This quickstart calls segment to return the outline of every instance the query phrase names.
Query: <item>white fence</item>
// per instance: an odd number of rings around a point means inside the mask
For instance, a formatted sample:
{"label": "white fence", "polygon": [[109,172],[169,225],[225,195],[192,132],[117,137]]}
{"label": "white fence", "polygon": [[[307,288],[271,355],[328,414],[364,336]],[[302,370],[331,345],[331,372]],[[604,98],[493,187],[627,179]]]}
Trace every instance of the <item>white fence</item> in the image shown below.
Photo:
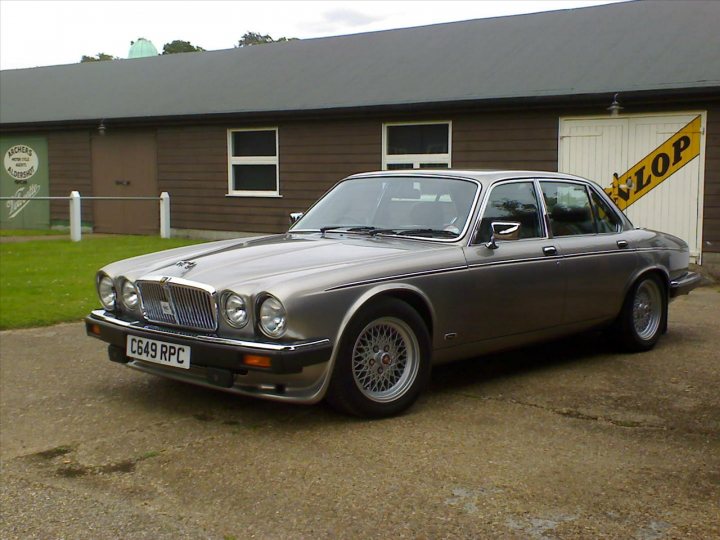
{"label": "white fence", "polygon": [[66,197],[0,197],[0,200],[69,200],[69,208],[70,235],[72,241],[80,241],[82,236],[81,225],[82,216],[81,201],[84,200],[155,200],[159,201],[160,209],[160,234],[161,238],[170,238],[170,195],[166,192],[162,192],[159,197],[104,197],[100,196],[96,197],[92,196],[87,197],[81,196],[78,191],[72,191],[70,195]]}

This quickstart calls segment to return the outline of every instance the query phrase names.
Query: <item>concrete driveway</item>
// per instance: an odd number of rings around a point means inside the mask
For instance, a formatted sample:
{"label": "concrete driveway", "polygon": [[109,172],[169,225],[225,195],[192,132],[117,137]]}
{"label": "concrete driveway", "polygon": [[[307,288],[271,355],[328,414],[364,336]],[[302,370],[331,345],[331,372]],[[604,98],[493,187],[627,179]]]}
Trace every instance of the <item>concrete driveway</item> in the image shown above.
{"label": "concrete driveway", "polygon": [[432,386],[406,416],[381,421],[361,421],[342,416],[323,406],[292,406],[236,397],[145,375],[108,362],[103,343],[85,337],[81,323],[0,333],[2,502],[1,538],[218,538],[642,538],[720,538],[720,295],[716,287],[700,289],[671,304],[670,330],[653,352],[634,355],[616,354],[599,333],[435,369]]}

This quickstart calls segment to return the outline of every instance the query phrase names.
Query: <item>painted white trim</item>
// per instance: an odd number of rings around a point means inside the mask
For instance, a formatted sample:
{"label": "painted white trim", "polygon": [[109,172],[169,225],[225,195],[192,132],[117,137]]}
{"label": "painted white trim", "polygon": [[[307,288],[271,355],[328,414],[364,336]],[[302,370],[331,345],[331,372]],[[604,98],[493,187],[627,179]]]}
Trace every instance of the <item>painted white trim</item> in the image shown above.
{"label": "painted white trim", "polygon": [[[228,190],[226,196],[233,197],[281,197],[279,190],[279,127],[258,127],[256,128],[232,128],[227,130],[227,155],[228,177]],[[233,165],[274,165],[276,170],[276,175],[275,190],[239,190],[233,189]],[[275,131],[275,156],[233,156],[232,141],[232,134],[238,132],[256,132],[259,131]]]}
{"label": "painted white trim", "polygon": [[[434,120],[432,121],[420,121],[386,122],[382,124],[382,170],[387,170],[388,164],[412,164],[413,169],[420,169],[420,165],[424,163],[439,163],[446,164],[448,168],[452,167],[452,120]],[[439,124],[448,125],[448,152],[439,154],[407,154],[393,155],[389,156],[387,153],[387,128],[391,126],[426,125],[437,125]]]}

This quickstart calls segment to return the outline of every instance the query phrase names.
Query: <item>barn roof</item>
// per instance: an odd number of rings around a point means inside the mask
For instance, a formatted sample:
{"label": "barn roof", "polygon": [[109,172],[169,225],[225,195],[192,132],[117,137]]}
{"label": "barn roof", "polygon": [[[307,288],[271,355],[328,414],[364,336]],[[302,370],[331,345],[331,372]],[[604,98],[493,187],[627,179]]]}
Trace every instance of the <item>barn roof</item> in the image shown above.
{"label": "barn roof", "polygon": [[668,2],[644,0],[592,7],[458,22],[327,38],[309,39],[225,50],[4,71],[0,72],[0,124],[6,126],[38,123],[84,121],[100,119],[132,119],[224,114],[292,113],[388,106],[417,106],[463,102],[490,103],[500,100],[524,100],[623,92],[676,91],[720,88],[720,1]]}

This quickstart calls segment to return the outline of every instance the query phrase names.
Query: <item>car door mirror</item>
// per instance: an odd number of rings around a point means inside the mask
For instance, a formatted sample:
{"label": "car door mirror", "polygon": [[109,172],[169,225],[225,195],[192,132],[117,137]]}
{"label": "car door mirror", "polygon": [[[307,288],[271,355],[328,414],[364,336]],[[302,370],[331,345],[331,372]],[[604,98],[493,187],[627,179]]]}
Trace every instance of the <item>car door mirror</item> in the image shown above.
{"label": "car door mirror", "polygon": [[289,214],[290,218],[290,224],[292,225],[294,224],[302,218],[304,214],[303,212],[293,212]]}
{"label": "car door mirror", "polygon": [[521,223],[517,222],[504,221],[502,222],[491,222],[491,237],[489,242],[485,243],[485,246],[489,249],[497,249],[498,246],[496,242],[498,240],[517,240],[519,237]]}

